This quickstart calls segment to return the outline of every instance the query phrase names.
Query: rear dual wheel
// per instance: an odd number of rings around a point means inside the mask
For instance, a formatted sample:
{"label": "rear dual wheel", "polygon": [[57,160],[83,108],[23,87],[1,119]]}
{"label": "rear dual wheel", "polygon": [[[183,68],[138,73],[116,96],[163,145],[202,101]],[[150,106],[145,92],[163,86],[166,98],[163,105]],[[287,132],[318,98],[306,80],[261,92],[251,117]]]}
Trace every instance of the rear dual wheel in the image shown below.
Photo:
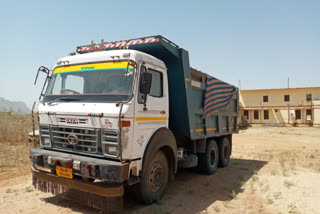
{"label": "rear dual wheel", "polygon": [[228,139],[229,138],[224,137],[221,142],[220,141],[218,148],[219,146],[219,167],[224,167],[228,166],[229,162],[230,162],[231,150],[231,145]]}
{"label": "rear dual wheel", "polygon": [[203,173],[208,174],[210,175],[215,173],[217,169],[218,165],[219,155],[218,147],[216,142],[217,141],[211,140],[207,142],[206,152],[198,155],[199,159],[198,166]]}
{"label": "rear dual wheel", "polygon": [[205,153],[202,153],[198,155],[199,159],[198,166],[201,170],[202,172],[210,175],[215,173],[217,169],[218,165],[220,167],[225,167],[229,164],[230,160],[231,150],[231,145],[228,139],[229,138],[224,137],[221,142],[217,145],[216,141],[214,140],[209,140],[207,144],[206,151]]}

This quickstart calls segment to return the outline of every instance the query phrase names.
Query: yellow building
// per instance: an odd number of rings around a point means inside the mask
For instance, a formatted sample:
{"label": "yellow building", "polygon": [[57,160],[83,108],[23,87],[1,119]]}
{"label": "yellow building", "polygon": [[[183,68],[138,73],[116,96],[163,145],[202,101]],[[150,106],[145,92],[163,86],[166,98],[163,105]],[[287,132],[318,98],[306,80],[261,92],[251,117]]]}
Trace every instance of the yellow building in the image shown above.
{"label": "yellow building", "polygon": [[240,90],[240,100],[239,125],[251,124],[272,125],[282,126],[289,125],[309,126],[320,127],[320,87],[308,87],[304,88],[294,88],[272,89],[242,90]]}

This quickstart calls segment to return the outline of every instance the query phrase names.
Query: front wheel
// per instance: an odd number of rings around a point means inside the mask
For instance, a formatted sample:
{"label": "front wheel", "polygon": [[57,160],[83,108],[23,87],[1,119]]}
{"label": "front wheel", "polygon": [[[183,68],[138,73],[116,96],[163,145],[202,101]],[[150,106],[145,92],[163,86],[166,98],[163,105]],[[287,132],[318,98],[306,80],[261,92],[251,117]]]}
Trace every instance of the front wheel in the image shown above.
{"label": "front wheel", "polygon": [[137,191],[139,199],[146,204],[150,204],[160,200],[163,196],[165,191],[168,184],[169,171],[168,164],[166,157],[162,151],[158,151],[151,157],[146,159],[143,168],[140,182],[137,186]]}

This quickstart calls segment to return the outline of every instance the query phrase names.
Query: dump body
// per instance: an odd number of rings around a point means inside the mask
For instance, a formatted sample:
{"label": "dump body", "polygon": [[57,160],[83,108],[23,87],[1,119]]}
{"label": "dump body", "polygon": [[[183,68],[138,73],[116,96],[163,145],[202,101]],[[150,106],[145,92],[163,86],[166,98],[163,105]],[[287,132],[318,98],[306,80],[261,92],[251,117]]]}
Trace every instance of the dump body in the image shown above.
{"label": "dump body", "polygon": [[129,46],[130,49],[137,50],[151,55],[163,61],[167,67],[169,95],[169,127],[176,137],[187,137],[191,140],[194,140],[230,134],[237,132],[237,117],[239,105],[239,96],[237,91],[229,103],[229,104],[210,116],[204,119],[203,118],[206,83],[207,74],[204,73],[190,67],[188,51],[187,51],[168,40],[160,36],[155,42]]}

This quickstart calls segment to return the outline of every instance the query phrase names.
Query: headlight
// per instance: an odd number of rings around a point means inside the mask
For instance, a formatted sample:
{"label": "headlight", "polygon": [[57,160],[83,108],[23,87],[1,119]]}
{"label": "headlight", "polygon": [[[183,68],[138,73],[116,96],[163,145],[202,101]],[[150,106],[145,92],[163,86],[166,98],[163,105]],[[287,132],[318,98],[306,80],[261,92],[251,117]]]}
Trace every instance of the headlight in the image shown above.
{"label": "headlight", "polygon": [[45,145],[49,145],[50,143],[50,139],[46,137],[42,138],[43,140],[43,144]]}
{"label": "headlight", "polygon": [[117,146],[109,145],[105,145],[105,153],[110,154],[108,155],[116,156],[116,158],[119,154],[118,148]]}
{"label": "headlight", "polygon": [[41,137],[41,140],[40,141],[42,146],[49,147],[51,146],[50,138],[46,137]]}

